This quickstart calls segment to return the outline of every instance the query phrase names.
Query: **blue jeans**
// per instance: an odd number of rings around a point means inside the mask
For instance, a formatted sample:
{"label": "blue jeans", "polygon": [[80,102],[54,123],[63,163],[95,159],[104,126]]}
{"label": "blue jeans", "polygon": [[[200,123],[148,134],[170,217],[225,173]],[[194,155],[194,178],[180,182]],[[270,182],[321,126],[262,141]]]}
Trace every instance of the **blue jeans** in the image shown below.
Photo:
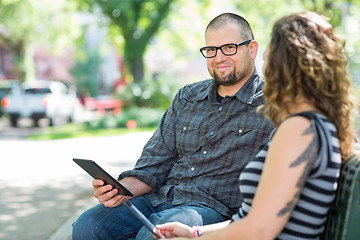
{"label": "blue jeans", "polygon": [[[132,239],[141,240],[154,239],[152,233],[143,226],[128,210],[125,206],[121,205],[119,207],[111,208],[106,208],[101,203],[83,213],[73,224],[72,240],[78,240],[82,239],[86,240],[97,239],[112,239],[125,240]],[[223,221],[227,219],[211,208],[198,204],[194,204],[173,206],[170,201],[154,207],[146,196],[140,196],[130,200],[154,225],[176,221],[181,222],[190,226],[199,225],[205,225]]]}

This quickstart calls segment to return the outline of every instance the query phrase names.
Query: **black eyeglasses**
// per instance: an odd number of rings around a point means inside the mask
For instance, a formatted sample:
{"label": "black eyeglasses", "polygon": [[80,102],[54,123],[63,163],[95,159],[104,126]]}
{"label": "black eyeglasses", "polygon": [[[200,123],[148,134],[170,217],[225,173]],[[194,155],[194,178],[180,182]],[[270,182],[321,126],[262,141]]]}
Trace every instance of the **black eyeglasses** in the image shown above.
{"label": "black eyeglasses", "polygon": [[217,50],[219,50],[220,49],[222,53],[226,56],[236,55],[238,47],[240,46],[249,44],[252,40],[247,40],[237,44],[225,44],[219,47],[213,46],[209,46],[201,48],[200,51],[205,58],[212,58],[216,56],[217,54]]}

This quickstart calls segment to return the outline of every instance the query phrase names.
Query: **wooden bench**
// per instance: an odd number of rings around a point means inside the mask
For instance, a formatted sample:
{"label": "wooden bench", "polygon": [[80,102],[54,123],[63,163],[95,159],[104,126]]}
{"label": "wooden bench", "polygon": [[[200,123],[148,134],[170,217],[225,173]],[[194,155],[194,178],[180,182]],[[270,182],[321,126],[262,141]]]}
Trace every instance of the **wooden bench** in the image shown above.
{"label": "wooden bench", "polygon": [[322,239],[327,240],[355,240],[360,239],[360,164],[360,154],[354,154],[342,165],[337,193],[334,201],[330,209],[324,233],[322,235]]}

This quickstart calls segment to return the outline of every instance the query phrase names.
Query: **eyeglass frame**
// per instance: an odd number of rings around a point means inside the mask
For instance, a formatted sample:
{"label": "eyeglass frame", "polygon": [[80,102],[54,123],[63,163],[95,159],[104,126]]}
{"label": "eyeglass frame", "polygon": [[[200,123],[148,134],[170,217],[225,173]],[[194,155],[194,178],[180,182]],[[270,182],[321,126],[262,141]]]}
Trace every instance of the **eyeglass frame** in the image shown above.
{"label": "eyeglass frame", "polygon": [[[253,40],[246,40],[237,44],[233,43],[231,43],[225,44],[218,47],[214,46],[208,46],[200,48],[200,51],[202,55],[206,58],[212,58],[216,57],[218,50],[220,50],[221,51],[223,55],[227,56],[231,56],[236,54],[239,46],[250,44]],[[231,54],[225,54],[222,49],[224,46],[228,46],[229,45],[235,45],[236,47],[235,53]],[[206,55],[202,52],[208,48],[215,48],[215,55],[210,57],[204,56]]]}

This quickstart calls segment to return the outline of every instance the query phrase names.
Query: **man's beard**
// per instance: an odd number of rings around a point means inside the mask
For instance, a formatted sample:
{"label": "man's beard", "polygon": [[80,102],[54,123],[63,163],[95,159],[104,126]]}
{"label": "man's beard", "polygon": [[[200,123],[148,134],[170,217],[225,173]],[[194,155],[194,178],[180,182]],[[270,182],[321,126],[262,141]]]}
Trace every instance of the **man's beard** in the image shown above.
{"label": "man's beard", "polygon": [[235,84],[241,80],[238,78],[237,77],[235,71],[234,71],[228,75],[227,76],[221,77],[214,71],[213,73],[213,77],[215,81],[218,85],[229,86]]}

